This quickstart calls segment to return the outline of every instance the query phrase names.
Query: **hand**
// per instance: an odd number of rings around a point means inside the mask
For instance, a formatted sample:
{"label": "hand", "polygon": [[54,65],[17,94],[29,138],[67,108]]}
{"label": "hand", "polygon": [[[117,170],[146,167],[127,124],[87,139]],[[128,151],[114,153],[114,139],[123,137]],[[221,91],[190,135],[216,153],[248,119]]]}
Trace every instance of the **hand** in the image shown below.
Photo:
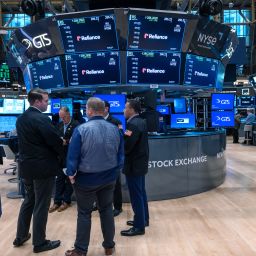
{"label": "hand", "polygon": [[64,138],[63,141],[63,146],[67,145],[68,143]]}
{"label": "hand", "polygon": [[75,176],[69,176],[69,179],[72,185],[73,184],[75,183]]}

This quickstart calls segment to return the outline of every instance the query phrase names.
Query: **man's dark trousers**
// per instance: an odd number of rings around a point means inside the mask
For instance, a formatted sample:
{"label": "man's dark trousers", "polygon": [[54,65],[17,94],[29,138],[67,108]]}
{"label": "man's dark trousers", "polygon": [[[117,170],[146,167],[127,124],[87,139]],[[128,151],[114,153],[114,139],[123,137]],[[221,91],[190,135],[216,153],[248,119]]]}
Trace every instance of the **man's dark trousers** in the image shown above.
{"label": "man's dark trousers", "polygon": [[97,199],[97,204],[100,216],[101,226],[102,231],[104,240],[102,244],[104,248],[113,248],[115,245],[114,241],[113,241],[115,233],[114,219],[112,207],[113,199],[113,193],[115,182],[112,183],[98,186],[88,187],[80,186],[75,183],[74,185],[74,189],[77,201],[78,214],[77,225],[77,231],[76,235],[75,248],[79,251],[85,253],[87,252],[90,239],[91,221],[91,215],[93,208],[93,204]]}
{"label": "man's dark trousers", "polygon": [[56,179],[56,184],[54,202],[55,204],[60,205],[64,202],[70,204],[71,202],[71,197],[73,192],[73,188],[67,176],[62,172],[60,172]]}
{"label": "man's dark trousers", "polygon": [[114,191],[114,199],[113,203],[114,205],[114,209],[118,210],[122,210],[122,193],[120,172],[117,177],[115,186]]}
{"label": "man's dark trousers", "polygon": [[37,179],[33,180],[23,179],[24,184],[25,188],[25,198],[21,206],[18,220],[17,233],[16,237],[21,239],[27,236],[29,231],[31,219],[33,213],[33,240],[32,242],[34,246],[38,246],[44,243],[46,239],[46,227],[48,216],[48,212],[51,200],[51,198],[54,182],[54,176],[46,179]]}
{"label": "man's dark trousers", "polygon": [[145,187],[145,177],[144,175],[142,176],[126,176],[127,184],[129,189],[129,193],[132,207],[134,212],[134,226],[135,228],[144,229],[147,222],[148,224],[149,220],[149,216],[147,199]]}

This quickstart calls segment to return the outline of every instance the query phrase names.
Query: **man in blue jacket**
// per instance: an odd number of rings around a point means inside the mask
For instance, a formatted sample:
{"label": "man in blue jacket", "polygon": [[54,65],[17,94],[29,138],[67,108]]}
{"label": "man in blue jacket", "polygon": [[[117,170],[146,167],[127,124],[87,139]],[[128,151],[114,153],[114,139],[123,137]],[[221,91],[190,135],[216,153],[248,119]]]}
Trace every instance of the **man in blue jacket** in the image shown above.
{"label": "man in blue jacket", "polygon": [[93,204],[96,198],[100,217],[102,232],[104,240],[102,244],[105,250],[105,255],[112,255],[115,246],[114,237],[115,232],[113,210],[112,212],[113,194],[117,173],[122,168],[123,162],[123,145],[122,138],[118,129],[116,126],[108,122],[103,118],[105,107],[104,102],[98,98],[91,98],[87,101],[86,112],[89,119],[87,123],[81,125],[75,129],[70,142],[67,159],[67,174],[74,185],[74,189],[77,201],[78,214],[76,239],[73,250],[69,250],[64,254],[67,256],[86,256],[90,239],[91,219],[91,213],[93,209]]}

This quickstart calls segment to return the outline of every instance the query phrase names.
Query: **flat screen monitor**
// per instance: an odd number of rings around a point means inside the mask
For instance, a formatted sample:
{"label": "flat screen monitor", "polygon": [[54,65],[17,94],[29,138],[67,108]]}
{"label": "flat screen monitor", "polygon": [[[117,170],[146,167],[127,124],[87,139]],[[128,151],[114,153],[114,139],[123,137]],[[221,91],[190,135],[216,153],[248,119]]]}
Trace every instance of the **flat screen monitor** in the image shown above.
{"label": "flat screen monitor", "polygon": [[184,98],[175,98],[174,101],[174,111],[176,114],[181,113],[185,113],[187,112],[186,105],[186,99]]}
{"label": "flat screen monitor", "polygon": [[247,108],[248,107],[252,107],[256,105],[255,102],[255,96],[240,96],[242,97],[237,97],[237,107],[243,107]]}
{"label": "flat screen monitor", "polygon": [[4,99],[3,108],[3,113],[6,114],[22,114],[24,111],[24,100],[22,99]]}
{"label": "flat screen monitor", "polygon": [[126,122],[125,118],[123,114],[112,114],[112,116],[120,121],[121,121],[123,129],[124,132],[126,128]]}
{"label": "flat screen monitor", "polygon": [[92,51],[118,50],[118,45],[117,41],[115,17],[112,13],[108,15],[105,15],[89,17],[65,18],[57,21],[61,34],[64,49],[66,53],[80,53]]}
{"label": "flat screen monitor", "polygon": [[73,102],[72,98],[62,98],[61,100],[60,98],[60,103],[61,107],[68,107],[70,114],[72,117],[73,109]]}
{"label": "flat screen monitor", "polygon": [[25,110],[27,110],[30,106],[30,105],[27,99],[25,99]]}
{"label": "flat screen monitor", "polygon": [[218,60],[199,56],[188,54],[187,53],[185,67],[184,84],[187,85],[198,86],[211,87],[215,87],[216,85],[218,72],[219,62]]}
{"label": "flat screen monitor", "polygon": [[24,82],[26,89],[27,94],[31,89],[32,87],[31,80],[28,67],[26,67],[23,71],[23,76]]}
{"label": "flat screen monitor", "polygon": [[234,108],[235,96],[234,94],[226,93],[213,93],[211,99],[211,106],[212,110],[233,110]]}
{"label": "flat screen monitor", "polygon": [[109,51],[110,52],[90,53],[69,55],[65,55],[66,61],[68,84],[70,86],[100,85],[107,84],[109,85],[114,84],[120,84],[120,70],[119,53],[114,51],[115,52]]}
{"label": "flat screen monitor", "polygon": [[4,115],[6,116],[0,116],[0,132],[8,132],[13,130],[16,129],[16,123],[17,117],[15,116],[8,116]]}
{"label": "flat screen monitor", "polygon": [[170,110],[169,106],[163,105],[157,105],[156,110],[162,115],[170,115]]}
{"label": "flat screen monitor", "polygon": [[11,82],[10,79],[10,70],[8,65],[6,64],[8,63],[1,63],[0,66],[0,84],[9,84]]}
{"label": "flat screen monitor", "polygon": [[145,16],[130,14],[129,17],[129,22],[128,49],[131,50],[151,50],[174,51],[181,51],[181,49],[186,22],[185,19],[171,17]]}
{"label": "flat screen monitor", "polygon": [[235,115],[234,111],[212,111],[211,116],[211,123],[212,127],[234,127],[234,117]]}
{"label": "flat screen monitor", "polygon": [[61,100],[58,98],[52,98],[51,101],[51,111],[50,113],[54,114],[58,114],[61,107]]}
{"label": "flat screen monitor", "polygon": [[164,52],[151,52],[131,51],[127,51],[127,83],[130,84],[179,84],[180,78],[180,69],[181,55],[180,53]]}
{"label": "flat screen monitor", "polygon": [[64,83],[61,64],[60,57],[54,57],[48,59],[28,64],[28,66],[32,83],[34,88],[38,87],[42,89],[51,89],[62,88],[64,87]]}
{"label": "flat screen monitor", "polygon": [[171,128],[177,129],[182,128],[187,128],[187,129],[191,128],[195,128],[196,124],[195,123],[195,114],[172,114],[171,117]]}
{"label": "flat screen monitor", "polygon": [[108,102],[110,105],[110,112],[113,113],[123,113],[125,106],[126,100],[126,96],[122,94],[95,94],[94,97],[97,97],[103,100]]}

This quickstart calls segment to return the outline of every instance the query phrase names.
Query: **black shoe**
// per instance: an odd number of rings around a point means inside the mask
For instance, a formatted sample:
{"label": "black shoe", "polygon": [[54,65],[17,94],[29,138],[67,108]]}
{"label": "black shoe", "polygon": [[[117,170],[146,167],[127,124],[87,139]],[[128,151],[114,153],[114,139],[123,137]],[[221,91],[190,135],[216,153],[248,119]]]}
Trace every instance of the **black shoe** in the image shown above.
{"label": "black shoe", "polygon": [[124,230],[120,232],[122,236],[131,236],[144,235],[145,233],[145,229],[140,229],[133,227],[127,230]]}
{"label": "black shoe", "polygon": [[24,238],[22,239],[19,238],[15,238],[15,240],[13,242],[14,247],[18,247],[21,246],[27,241],[31,238],[31,233],[27,233],[29,234]]}
{"label": "black shoe", "polygon": [[39,253],[45,251],[51,250],[56,248],[60,246],[61,241],[59,240],[52,241],[48,240],[45,240],[47,241],[43,244],[39,246],[34,246],[33,252],[35,253]]}
{"label": "black shoe", "polygon": [[114,217],[118,216],[122,211],[122,209],[118,210],[119,209],[114,209],[113,212]]}
{"label": "black shoe", "polygon": [[[132,220],[128,221],[125,223],[129,226],[134,226],[134,221],[130,221]],[[145,227],[148,227],[149,226],[149,222],[146,222],[145,225]]]}

